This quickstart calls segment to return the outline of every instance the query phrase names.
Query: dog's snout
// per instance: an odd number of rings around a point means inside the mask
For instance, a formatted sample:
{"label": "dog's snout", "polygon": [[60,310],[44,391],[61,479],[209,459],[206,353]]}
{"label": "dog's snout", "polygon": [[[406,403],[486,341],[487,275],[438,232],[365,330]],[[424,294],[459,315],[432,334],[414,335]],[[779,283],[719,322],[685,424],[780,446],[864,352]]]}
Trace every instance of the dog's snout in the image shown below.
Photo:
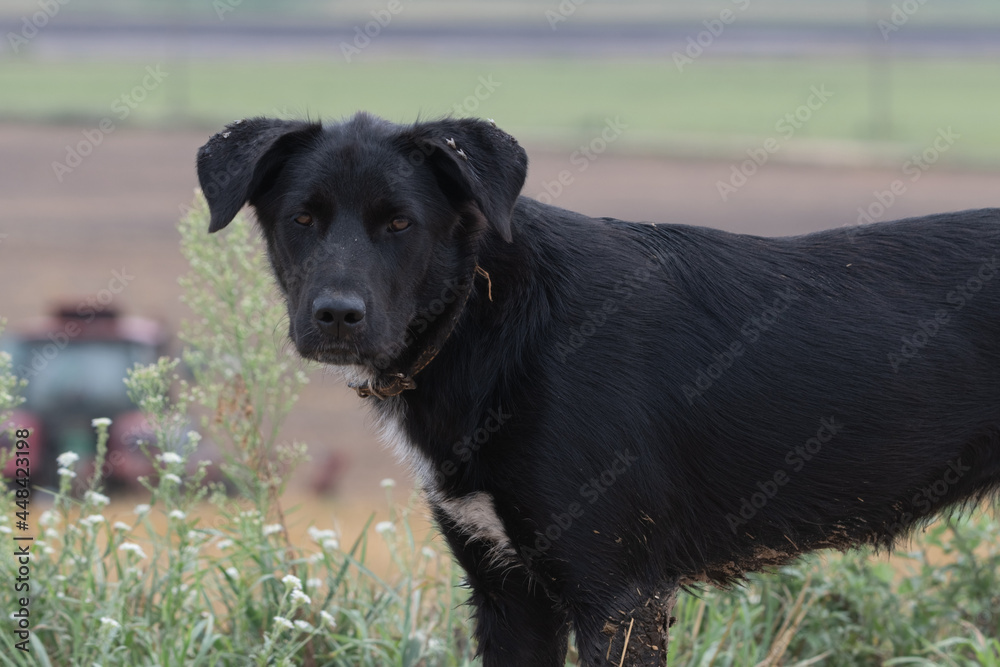
{"label": "dog's snout", "polygon": [[351,294],[345,295],[324,295],[316,298],[313,302],[313,318],[316,324],[323,330],[335,335],[339,338],[347,338],[353,329],[362,322],[365,316],[365,303],[361,297]]}

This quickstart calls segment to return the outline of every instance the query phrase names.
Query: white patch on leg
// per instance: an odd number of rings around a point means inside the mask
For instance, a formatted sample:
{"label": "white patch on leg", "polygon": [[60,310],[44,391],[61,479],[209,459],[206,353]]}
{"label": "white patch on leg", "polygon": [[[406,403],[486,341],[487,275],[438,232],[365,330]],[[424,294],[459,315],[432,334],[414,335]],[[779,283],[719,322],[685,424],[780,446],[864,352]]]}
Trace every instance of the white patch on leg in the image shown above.
{"label": "white patch on leg", "polygon": [[396,458],[416,476],[426,494],[430,505],[441,509],[467,537],[468,541],[479,541],[489,546],[487,557],[495,564],[508,564],[517,560],[517,555],[500,519],[495,510],[492,497],[489,493],[480,491],[456,498],[447,497],[435,483],[434,464],[407,436],[403,423],[405,415],[405,402],[394,397],[386,399],[386,403],[375,409],[379,437],[393,452]]}
{"label": "white patch on leg", "polygon": [[456,498],[439,498],[432,500],[460,529],[468,537],[468,541],[480,541],[489,546],[487,557],[496,565],[509,563],[516,560],[517,555],[500,519],[495,510],[492,497],[489,493],[480,491]]}

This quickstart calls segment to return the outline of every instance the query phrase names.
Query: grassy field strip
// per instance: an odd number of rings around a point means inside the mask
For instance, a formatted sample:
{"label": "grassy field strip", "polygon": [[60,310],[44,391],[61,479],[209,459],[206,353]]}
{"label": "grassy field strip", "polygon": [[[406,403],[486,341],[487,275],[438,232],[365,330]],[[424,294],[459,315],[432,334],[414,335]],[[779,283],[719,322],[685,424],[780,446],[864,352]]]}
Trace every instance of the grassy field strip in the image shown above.
{"label": "grassy field strip", "polygon": [[[346,65],[332,52],[330,62],[200,62],[196,63],[10,62],[0,67],[0,119],[95,123],[106,117],[115,125],[197,124],[212,127],[241,116],[266,115],[340,118],[362,108],[399,122],[448,114],[490,117],[526,141],[540,140],[569,147],[599,137],[609,122],[622,125],[621,145],[665,150],[683,143],[713,151],[740,152],[773,137],[780,145],[818,139],[852,146],[877,140],[876,154],[886,146],[920,150],[929,146],[939,131],[950,127],[960,136],[947,156],[950,161],[994,165],[1000,162],[1000,124],[995,122],[995,109],[1000,107],[1000,69],[991,61],[910,60],[891,63],[886,108],[872,110],[868,63],[858,60],[829,62],[797,60],[759,61],[697,60],[680,73],[671,61],[506,60],[502,61],[368,60]],[[160,68],[162,82],[150,87],[147,67]]]}

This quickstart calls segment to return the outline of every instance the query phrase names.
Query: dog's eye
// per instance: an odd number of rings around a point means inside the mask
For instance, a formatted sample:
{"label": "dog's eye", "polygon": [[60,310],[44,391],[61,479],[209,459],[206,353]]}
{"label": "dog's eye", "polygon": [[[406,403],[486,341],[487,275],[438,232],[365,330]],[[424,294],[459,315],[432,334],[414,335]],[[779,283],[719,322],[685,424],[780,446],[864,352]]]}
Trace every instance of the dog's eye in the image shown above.
{"label": "dog's eye", "polygon": [[398,217],[395,218],[389,223],[388,228],[391,232],[400,232],[406,229],[411,226],[411,221],[405,218]]}
{"label": "dog's eye", "polygon": [[308,226],[313,223],[313,219],[311,215],[307,213],[301,213],[294,217],[294,221],[299,224],[304,226]]}

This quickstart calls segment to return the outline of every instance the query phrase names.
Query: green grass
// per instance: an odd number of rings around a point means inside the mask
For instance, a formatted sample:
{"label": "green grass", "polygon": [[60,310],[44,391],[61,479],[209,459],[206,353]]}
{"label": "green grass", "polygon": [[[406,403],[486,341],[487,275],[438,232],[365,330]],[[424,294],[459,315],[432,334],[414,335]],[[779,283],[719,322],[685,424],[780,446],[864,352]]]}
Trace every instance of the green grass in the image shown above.
{"label": "green grass", "polygon": [[[795,133],[795,139],[890,142],[890,154],[905,156],[929,146],[939,128],[951,127],[962,136],[945,158],[954,162],[1000,164],[1000,124],[995,121],[1000,102],[1000,70],[988,60],[903,60],[890,63],[887,107],[872,112],[868,63],[860,60],[696,60],[679,72],[672,61],[520,60],[466,61],[379,59],[377,39],[354,63],[346,64],[333,44],[328,62],[304,61],[159,63],[168,76],[124,121],[142,124],[193,124],[212,128],[236,118],[262,114],[337,119],[363,108],[398,122],[450,113],[491,117],[522,139],[567,146],[596,137],[606,119],[618,117],[629,126],[618,146],[640,150],[665,151],[702,148],[740,153],[762,138],[779,135],[775,124],[806,102],[812,86],[824,86],[835,94]],[[141,82],[147,63],[109,62],[40,62],[27,60],[6,62],[0,70],[0,117],[40,120],[82,120],[93,123],[104,116],[121,123],[111,104]],[[480,101],[474,98],[482,76],[500,85]],[[889,121],[887,130],[871,130],[883,117]]]}

